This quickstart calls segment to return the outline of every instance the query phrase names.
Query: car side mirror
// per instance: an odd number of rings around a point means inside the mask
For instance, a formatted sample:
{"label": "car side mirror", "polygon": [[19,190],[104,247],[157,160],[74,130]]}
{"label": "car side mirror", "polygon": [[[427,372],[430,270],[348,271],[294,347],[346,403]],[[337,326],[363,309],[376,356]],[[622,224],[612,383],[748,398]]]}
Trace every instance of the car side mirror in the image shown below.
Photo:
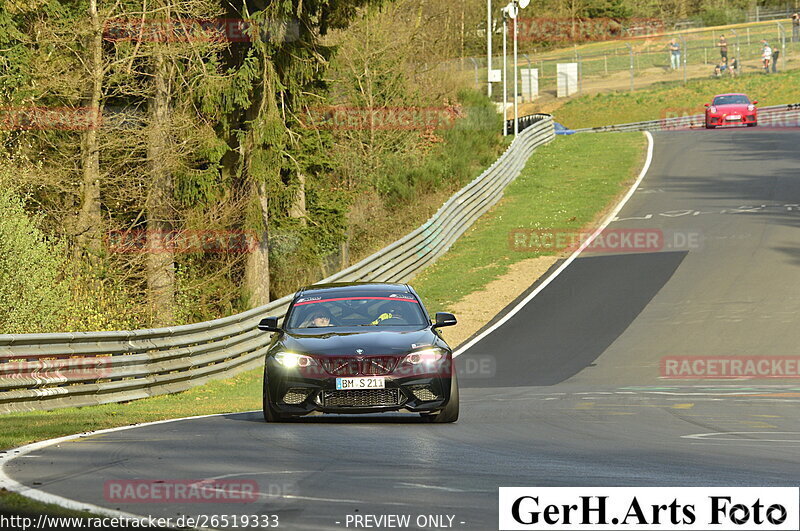
{"label": "car side mirror", "polygon": [[457,323],[457,319],[453,314],[445,312],[437,312],[435,316],[435,323],[431,328],[437,328],[456,325]]}
{"label": "car side mirror", "polygon": [[756,100],[751,103],[754,105],[755,105],[759,103],[758,100]]}
{"label": "car side mirror", "polygon": [[706,103],[703,105],[706,107],[710,107],[710,104]]}
{"label": "car side mirror", "polygon": [[258,322],[257,328],[262,331],[269,332],[277,332],[282,331],[278,324],[280,318],[276,317],[267,317]]}

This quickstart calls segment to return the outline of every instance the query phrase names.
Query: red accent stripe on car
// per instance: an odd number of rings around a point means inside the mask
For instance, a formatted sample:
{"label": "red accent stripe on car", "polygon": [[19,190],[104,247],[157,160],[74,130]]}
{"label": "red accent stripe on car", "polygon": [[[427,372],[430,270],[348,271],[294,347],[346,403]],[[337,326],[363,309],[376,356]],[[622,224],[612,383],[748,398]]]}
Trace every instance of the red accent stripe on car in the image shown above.
{"label": "red accent stripe on car", "polygon": [[409,298],[395,297],[344,297],[342,298],[333,298],[309,301],[295,303],[295,306],[315,303],[335,301],[348,300],[380,300],[401,301],[417,303],[418,304],[417,300]]}

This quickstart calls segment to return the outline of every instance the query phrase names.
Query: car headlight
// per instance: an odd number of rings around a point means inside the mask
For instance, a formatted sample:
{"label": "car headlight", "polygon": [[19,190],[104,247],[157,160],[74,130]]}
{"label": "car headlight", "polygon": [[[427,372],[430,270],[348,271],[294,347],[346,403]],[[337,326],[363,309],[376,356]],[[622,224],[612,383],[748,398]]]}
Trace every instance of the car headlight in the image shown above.
{"label": "car headlight", "polygon": [[445,350],[438,348],[429,348],[410,353],[404,358],[403,362],[415,365],[423,364],[428,365],[435,363],[445,357]]}
{"label": "car headlight", "polygon": [[749,112],[750,111],[754,111],[755,110],[755,106],[753,104],[749,104],[747,108]]}
{"label": "car headlight", "polygon": [[301,368],[308,367],[316,363],[314,359],[309,356],[288,352],[279,352],[274,355],[275,360],[285,368],[295,368],[299,367]]}
{"label": "car headlight", "polygon": [[716,113],[717,111],[716,107],[712,106],[708,108],[711,113]]}

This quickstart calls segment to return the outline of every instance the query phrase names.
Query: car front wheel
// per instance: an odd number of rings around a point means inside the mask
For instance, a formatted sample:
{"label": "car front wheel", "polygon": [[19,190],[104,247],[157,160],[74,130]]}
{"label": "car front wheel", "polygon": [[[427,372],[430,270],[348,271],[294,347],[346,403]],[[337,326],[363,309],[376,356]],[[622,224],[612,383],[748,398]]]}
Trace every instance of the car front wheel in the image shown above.
{"label": "car front wheel", "polygon": [[428,413],[421,414],[422,420],[425,422],[436,423],[452,423],[457,421],[459,416],[459,391],[456,373],[454,369],[451,378],[451,385],[450,398],[446,406],[437,413],[432,414]]}
{"label": "car front wheel", "polygon": [[263,382],[262,401],[263,417],[266,422],[280,422],[286,420],[286,416],[279,413],[275,408],[270,399],[268,391],[268,375],[265,367]]}

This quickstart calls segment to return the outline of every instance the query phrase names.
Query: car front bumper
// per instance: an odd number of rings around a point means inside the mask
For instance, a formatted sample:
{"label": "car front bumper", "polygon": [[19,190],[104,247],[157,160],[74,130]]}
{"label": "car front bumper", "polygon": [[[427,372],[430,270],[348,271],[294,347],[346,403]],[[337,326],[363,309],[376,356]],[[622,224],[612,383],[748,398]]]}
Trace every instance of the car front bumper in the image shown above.
{"label": "car front bumper", "polygon": [[[385,387],[381,389],[368,389],[336,390],[337,377],[329,375],[309,376],[303,375],[296,369],[286,369],[273,360],[268,358],[267,365],[267,382],[266,389],[269,394],[270,401],[278,413],[290,415],[304,415],[314,412],[348,414],[374,413],[405,410],[413,412],[435,412],[446,406],[450,398],[451,380],[449,371],[441,367],[436,371],[425,374],[399,375],[388,374],[384,377]],[[442,365],[449,367],[449,363]]]}
{"label": "car front bumper", "polygon": [[742,124],[746,124],[757,123],[757,113],[746,113],[741,115],[739,119],[731,119],[729,115],[717,114],[716,115],[710,114],[707,117],[707,125],[720,126]]}

